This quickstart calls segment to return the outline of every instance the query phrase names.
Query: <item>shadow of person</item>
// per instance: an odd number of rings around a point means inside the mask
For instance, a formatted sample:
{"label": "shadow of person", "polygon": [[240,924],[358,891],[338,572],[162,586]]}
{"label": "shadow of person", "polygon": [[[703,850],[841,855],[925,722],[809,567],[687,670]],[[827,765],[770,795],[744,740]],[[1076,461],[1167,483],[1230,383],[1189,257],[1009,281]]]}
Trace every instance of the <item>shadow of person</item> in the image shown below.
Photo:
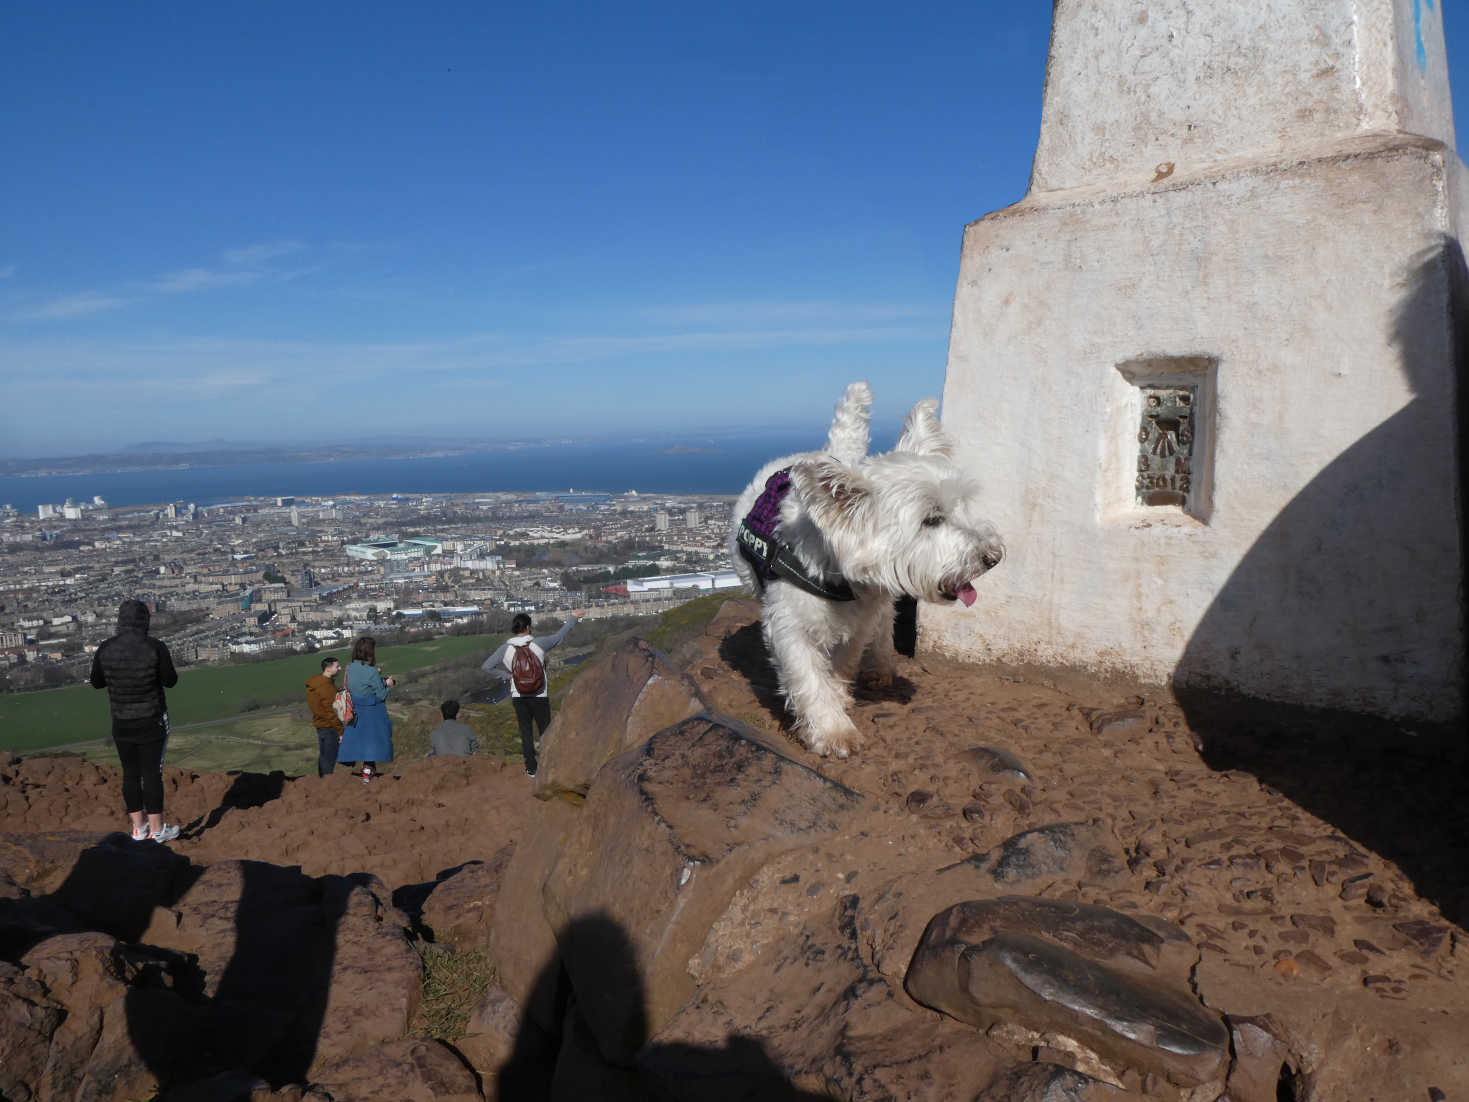
{"label": "shadow of person", "polygon": [[[1422,893],[1458,922],[1469,918],[1464,876],[1469,849],[1469,802],[1463,801],[1465,734],[1458,724],[1372,719],[1373,714],[1448,716],[1456,704],[1461,718],[1465,699],[1463,577],[1466,513],[1458,496],[1469,461],[1464,390],[1469,380],[1469,277],[1458,241],[1445,237],[1416,258],[1393,316],[1392,340],[1414,397],[1336,458],[1286,505],[1255,542],[1207,608],[1173,673],[1175,692],[1211,766],[1247,770],[1353,839],[1400,865]],[[1324,710],[1269,703],[1268,695],[1320,701]],[[1301,411],[1304,430],[1313,411]]]}
{"label": "shadow of person", "polygon": [[721,1047],[650,1041],[645,992],[631,941],[621,926],[608,915],[596,914],[574,919],[557,933],[557,950],[539,972],[518,1024],[511,1055],[496,1077],[497,1098],[519,1102],[595,1097],[604,1102],[693,1099],[699,1102],[825,1102],[828,1096],[801,1091],[790,1083],[758,1038],[731,1035]]}
{"label": "shadow of person", "polygon": [[262,806],[281,797],[287,780],[285,773],[277,770],[268,774],[244,772],[232,772],[234,779],[221,800],[220,804],[206,815],[187,824],[182,831],[182,836],[187,839],[196,838],[219,824],[226,812],[233,809],[248,809]]}

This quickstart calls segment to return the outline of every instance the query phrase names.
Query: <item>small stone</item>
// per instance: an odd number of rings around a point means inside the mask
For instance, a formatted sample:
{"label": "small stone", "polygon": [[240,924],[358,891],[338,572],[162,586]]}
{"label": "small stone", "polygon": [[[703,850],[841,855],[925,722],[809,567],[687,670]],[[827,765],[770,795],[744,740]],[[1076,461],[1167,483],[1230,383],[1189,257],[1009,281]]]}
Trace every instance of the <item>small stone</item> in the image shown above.
{"label": "small stone", "polygon": [[993,774],[1008,774],[1026,781],[1035,779],[1028,768],[1010,751],[1000,747],[982,746],[972,746],[960,753],[960,759],[982,772]]}
{"label": "small stone", "polygon": [[1310,943],[1310,935],[1306,930],[1293,929],[1282,931],[1279,935],[1279,940],[1283,943],[1304,945]]}
{"label": "small stone", "polygon": [[1435,1086],[1428,1087],[1428,1095],[1431,1102],[1446,1102],[1447,1097],[1444,1091]]}
{"label": "small stone", "polygon": [[1308,869],[1314,884],[1319,887],[1324,885],[1327,881],[1327,867],[1326,862],[1318,859],[1313,859],[1308,862]]}
{"label": "small stone", "polygon": [[1379,955],[1385,955],[1384,950],[1377,946],[1370,940],[1362,938],[1356,938],[1353,943],[1356,948],[1364,952]]}
{"label": "small stone", "polygon": [[1375,909],[1381,909],[1387,906],[1388,898],[1388,891],[1382,884],[1375,884],[1367,889],[1365,896],[1366,903]]}
{"label": "small stone", "polygon": [[918,789],[909,793],[906,799],[906,807],[909,812],[918,812],[930,804],[934,798],[934,794],[926,790]]}
{"label": "small stone", "polygon": [[1132,708],[1098,713],[1092,717],[1090,724],[1091,732],[1098,736],[1116,736],[1135,732],[1146,726],[1146,715],[1140,708]]}
{"label": "small stone", "polygon": [[1326,961],[1311,950],[1305,950],[1296,954],[1294,959],[1304,968],[1315,973],[1319,977],[1330,973],[1333,969]]}
{"label": "small stone", "polygon": [[1005,801],[1018,813],[1023,815],[1028,814],[1032,808],[1031,802],[1019,793],[1008,789],[1004,794]]}
{"label": "small stone", "polygon": [[1367,878],[1371,874],[1364,874],[1363,876],[1350,879],[1343,882],[1339,892],[1339,898],[1344,901],[1353,901],[1363,898],[1367,891]]}
{"label": "small stone", "polygon": [[1366,954],[1352,950],[1340,950],[1335,953],[1336,957],[1344,963],[1355,966],[1365,965],[1370,959]]}
{"label": "small stone", "polygon": [[1335,935],[1335,922],[1327,915],[1291,914],[1290,919],[1291,923],[1298,928],[1313,931],[1330,938]]}
{"label": "small stone", "polygon": [[1445,925],[1420,920],[1394,924],[1394,929],[1409,939],[1425,955],[1432,955],[1441,947],[1450,929]]}
{"label": "small stone", "polygon": [[1362,986],[1369,988],[1379,985],[1393,983],[1392,977],[1385,974],[1368,974],[1363,976],[1362,981]]}
{"label": "small stone", "polygon": [[1292,978],[1298,975],[1301,970],[1293,957],[1286,957],[1276,961],[1274,967],[1279,974],[1288,978]]}
{"label": "small stone", "polygon": [[976,822],[981,821],[984,817],[984,805],[977,801],[972,801],[964,806],[961,813],[964,819],[969,822]]}

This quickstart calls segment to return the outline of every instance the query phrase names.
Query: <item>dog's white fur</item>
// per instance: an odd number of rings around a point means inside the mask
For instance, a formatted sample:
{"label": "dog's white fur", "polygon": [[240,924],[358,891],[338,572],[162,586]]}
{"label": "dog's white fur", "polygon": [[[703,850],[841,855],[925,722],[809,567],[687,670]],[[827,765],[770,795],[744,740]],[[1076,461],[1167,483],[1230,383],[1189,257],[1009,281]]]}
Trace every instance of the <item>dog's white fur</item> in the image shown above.
{"label": "dog's white fur", "polygon": [[[893,683],[897,657],[892,644],[893,600],[902,594],[930,601],[952,601],[960,588],[998,563],[1004,551],[995,528],[976,511],[976,487],[950,459],[951,444],[937,420],[935,399],[920,400],[909,413],[894,451],[868,457],[871,393],[865,381],[850,384],[837,404],[825,451],[800,453],[773,460],[762,467],[736,503],[729,545],[734,564],[746,586],[762,599],[762,631],[800,737],[814,752],[845,757],[857,747],[860,737],[847,712],[850,682],[859,673],[878,686]],[[740,523],[763,491],[770,474],[789,467],[793,485],[781,508],[779,534],[808,569],[845,575],[857,596],[852,602],[827,601],[778,578],[761,588],[735,542]]]}

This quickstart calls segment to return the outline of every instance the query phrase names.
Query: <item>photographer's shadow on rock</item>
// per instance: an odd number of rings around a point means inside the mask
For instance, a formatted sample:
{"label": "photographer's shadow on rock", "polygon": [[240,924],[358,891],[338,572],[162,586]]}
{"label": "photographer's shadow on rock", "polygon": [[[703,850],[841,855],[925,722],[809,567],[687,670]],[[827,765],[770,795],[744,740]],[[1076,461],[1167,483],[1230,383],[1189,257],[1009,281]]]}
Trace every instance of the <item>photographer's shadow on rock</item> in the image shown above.
{"label": "photographer's shadow on rock", "polygon": [[[1465,733],[1460,724],[1372,719],[1371,711],[1411,712],[1427,702],[1469,697],[1462,680],[1450,674],[1455,654],[1463,674],[1463,550],[1469,543],[1463,504],[1455,517],[1456,487],[1469,486],[1469,277],[1459,242],[1444,236],[1416,258],[1393,314],[1391,339],[1413,398],[1325,466],[1270,522],[1208,606],[1173,673],[1175,692],[1213,768],[1246,770],[1362,845],[1399,864],[1423,894],[1455,921],[1469,921],[1469,895],[1459,854],[1469,847],[1469,802],[1464,801]],[[1261,701],[1249,682],[1264,675],[1284,680],[1300,699],[1333,692],[1340,700],[1334,711]],[[1402,698],[1384,703],[1388,685]]]}
{"label": "photographer's shadow on rock", "polygon": [[[558,952],[542,967],[518,1022],[512,1054],[496,1078],[497,1097],[505,1102],[548,1102],[552,1099],[595,1098],[603,1102],[680,1102],[827,1102],[829,1095],[804,1091],[791,1084],[757,1038],[730,1035],[721,1047],[659,1042],[649,1038],[644,991],[629,938],[617,922],[604,914],[574,919],[557,934]],[[575,954],[579,982],[574,985],[562,954]],[[541,1022],[559,1022],[558,1030],[548,1031]],[[630,1062],[619,1054],[634,1053]],[[608,1049],[619,1053],[609,1060]]]}

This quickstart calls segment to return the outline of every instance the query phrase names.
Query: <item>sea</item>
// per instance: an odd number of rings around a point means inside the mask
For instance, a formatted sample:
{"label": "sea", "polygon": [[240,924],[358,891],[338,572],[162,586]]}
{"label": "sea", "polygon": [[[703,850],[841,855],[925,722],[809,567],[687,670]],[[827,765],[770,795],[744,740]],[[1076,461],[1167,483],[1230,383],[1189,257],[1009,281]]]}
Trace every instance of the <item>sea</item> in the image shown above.
{"label": "sea", "polygon": [[821,445],[821,441],[792,435],[788,438],[765,436],[693,449],[641,444],[565,444],[450,456],[310,462],[271,462],[77,474],[0,477],[0,502],[32,515],[40,504],[62,504],[68,497],[82,504],[100,495],[111,508],[179,503],[203,506],[260,497],[334,497],[352,494],[456,494],[574,490],[591,492],[657,494],[738,494],[768,459]]}

